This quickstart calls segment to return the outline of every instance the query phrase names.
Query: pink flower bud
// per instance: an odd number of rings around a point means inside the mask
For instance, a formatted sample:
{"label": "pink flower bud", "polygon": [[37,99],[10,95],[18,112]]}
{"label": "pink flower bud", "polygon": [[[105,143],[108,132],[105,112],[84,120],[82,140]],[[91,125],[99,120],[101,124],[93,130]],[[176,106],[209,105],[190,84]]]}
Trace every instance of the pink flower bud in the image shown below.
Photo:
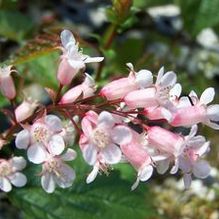
{"label": "pink flower bud", "polygon": [[147,152],[146,151],[141,145],[134,141],[132,143],[125,145],[121,145],[121,149],[127,160],[131,163],[133,167],[137,170],[144,164],[145,166],[145,164],[149,165],[151,163],[151,159]]}
{"label": "pink flower bud", "polygon": [[159,120],[164,119],[168,121],[169,123],[172,119],[172,113],[167,109],[163,107],[159,106],[160,107],[148,107],[144,109],[144,114],[148,119],[153,120]]}
{"label": "pink flower bud", "polygon": [[206,118],[206,111],[205,107],[198,105],[194,106],[190,106],[183,108],[177,109],[177,110],[173,117],[173,121],[171,123],[172,126],[191,126],[200,122],[205,122]]}
{"label": "pink flower bud", "polygon": [[57,77],[57,78],[60,83],[60,84],[65,85],[69,85],[74,77],[78,73],[79,69],[74,68],[69,64],[67,59],[65,58],[63,58],[60,63],[58,68]]}
{"label": "pink flower bud", "polygon": [[16,91],[13,79],[11,75],[12,70],[11,69],[12,66],[8,66],[6,67],[0,68],[0,89],[3,95],[7,98],[11,100],[15,98],[16,94]]}
{"label": "pink flower bud", "polygon": [[34,111],[38,105],[37,103],[32,101],[29,99],[25,100],[15,109],[15,114],[17,122],[21,122],[23,121],[32,115]]}
{"label": "pink flower bud", "polygon": [[158,106],[159,104],[156,98],[156,89],[154,88],[145,88],[147,89],[136,90],[129,93],[125,96],[124,101],[130,109],[131,108],[148,107],[154,106]]}
{"label": "pink flower bud", "polygon": [[172,154],[176,156],[182,151],[184,143],[184,138],[179,135],[165,129],[157,126],[152,126],[154,127],[149,127],[148,132],[148,143],[158,149],[165,152]]}
{"label": "pink flower bud", "polygon": [[145,88],[151,86],[153,82],[153,76],[151,72],[145,69],[143,69],[137,72],[135,72],[133,65],[130,63],[128,63],[126,64],[130,71],[129,75],[127,78],[123,78],[113,81],[107,85],[103,87],[103,88],[100,93],[100,95],[104,96],[109,100],[111,100],[123,98],[130,92],[136,90]]}
{"label": "pink flower bud", "polygon": [[94,81],[92,77],[90,75],[86,74],[86,77],[83,83],[75,87],[74,87],[66,92],[61,99],[60,103],[64,104],[68,103],[72,103],[81,95],[83,95],[83,98],[86,98],[94,95],[95,90],[96,90]]}
{"label": "pink flower bud", "polygon": [[[138,172],[137,177],[137,178],[131,189],[134,190],[138,185],[140,181],[146,181],[151,177],[153,172],[152,161],[149,155],[143,146],[136,141],[140,139],[133,139],[131,143],[127,144],[123,144],[120,146],[122,151],[126,158]],[[137,137],[140,137],[136,135],[135,137],[139,138]]]}
{"label": "pink flower bud", "polygon": [[104,96],[109,100],[113,100],[117,99],[122,98],[127,94],[132,91],[138,89],[137,85],[128,77],[129,78],[123,78],[113,81],[102,88],[100,92],[100,95]]}

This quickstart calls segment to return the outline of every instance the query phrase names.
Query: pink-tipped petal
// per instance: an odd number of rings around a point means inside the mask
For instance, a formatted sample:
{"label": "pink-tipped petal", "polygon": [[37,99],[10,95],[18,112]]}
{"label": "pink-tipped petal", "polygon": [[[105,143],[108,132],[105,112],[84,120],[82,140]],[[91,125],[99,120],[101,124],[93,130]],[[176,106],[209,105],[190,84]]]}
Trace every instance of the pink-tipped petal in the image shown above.
{"label": "pink-tipped petal", "polygon": [[93,130],[91,122],[89,121],[87,117],[84,117],[81,122],[81,124],[82,130],[85,136],[89,138],[90,138],[91,135],[92,137]]}
{"label": "pink-tipped petal", "polygon": [[60,84],[65,85],[69,85],[74,77],[75,77],[79,70],[78,68],[74,67],[73,68],[65,57],[64,59],[62,59],[59,65],[57,73],[57,78],[60,83]]}

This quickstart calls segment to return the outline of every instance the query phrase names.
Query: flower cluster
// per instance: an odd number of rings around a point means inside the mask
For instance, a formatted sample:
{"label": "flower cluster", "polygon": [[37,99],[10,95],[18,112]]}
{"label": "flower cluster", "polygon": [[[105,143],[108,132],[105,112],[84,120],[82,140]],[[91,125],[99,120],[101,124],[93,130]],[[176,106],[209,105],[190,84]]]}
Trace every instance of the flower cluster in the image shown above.
{"label": "flower cluster", "polygon": [[[57,185],[62,188],[71,187],[76,176],[74,169],[65,161],[73,161],[76,157],[76,151],[68,146],[74,145],[76,131],[79,136],[79,152],[83,157],[85,162],[93,168],[86,178],[87,183],[93,182],[99,173],[109,174],[112,166],[121,162],[125,162],[132,166],[137,172],[136,180],[132,186],[133,191],[140,182],[144,182],[151,178],[155,169],[160,175],[169,172],[173,174],[181,171],[186,189],[190,187],[192,176],[203,179],[209,175],[210,165],[203,159],[210,149],[210,142],[206,140],[204,136],[198,134],[198,124],[202,123],[214,129],[219,129],[219,104],[208,105],[213,101],[215,93],[214,88],[207,88],[200,97],[193,91],[187,96],[181,96],[182,88],[178,81],[175,73],[171,71],[165,72],[163,66],[159,71],[156,77],[148,70],[144,69],[136,71],[131,63],[127,63],[129,76],[115,80],[107,84],[97,92],[95,82],[91,76],[85,72],[85,63],[101,62],[103,57],[92,58],[82,53],[72,33],[68,29],[61,32],[61,56],[57,74],[59,86],[58,92],[47,88],[53,103],[42,107],[39,103],[28,98],[16,106],[10,115],[12,124],[11,128],[7,134],[2,134],[1,147],[6,144],[11,134],[15,136],[15,144],[18,149],[25,150],[29,161],[35,165],[41,165],[41,185],[46,192],[52,193]],[[0,188],[6,192],[11,191],[11,184],[20,187],[26,184],[26,177],[20,172],[26,165],[24,158],[15,156],[9,159],[0,159]],[[0,68],[0,89],[3,95],[15,106],[17,94],[11,73],[16,71],[10,66]],[[72,81],[78,74],[83,75],[85,79],[82,83],[72,87]],[[190,133],[186,135],[176,132],[174,127],[185,127],[190,129]],[[63,94],[62,87],[66,88]],[[20,131],[15,133],[19,127]]]}

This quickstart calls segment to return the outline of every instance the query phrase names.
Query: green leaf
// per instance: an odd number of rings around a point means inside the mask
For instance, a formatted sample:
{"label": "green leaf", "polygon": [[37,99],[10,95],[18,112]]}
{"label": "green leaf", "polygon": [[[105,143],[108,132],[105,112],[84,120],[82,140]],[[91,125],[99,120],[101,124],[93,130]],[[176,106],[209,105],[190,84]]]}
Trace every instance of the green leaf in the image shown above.
{"label": "green leaf", "polygon": [[32,82],[38,82],[39,84],[43,86],[56,88],[58,83],[56,77],[56,73],[58,65],[58,57],[59,57],[57,52],[53,52],[36,58],[34,59],[19,65],[17,65],[18,70],[21,74],[22,75],[26,68],[28,71],[25,76],[25,80],[27,81],[28,80]]}
{"label": "green leaf", "polygon": [[162,5],[169,4],[173,3],[174,0],[133,0],[133,6],[136,6],[134,7],[145,9],[145,7],[159,6]]}
{"label": "green leaf", "polygon": [[0,107],[2,107],[8,104],[9,103],[7,99],[8,98],[6,98],[0,94]]}
{"label": "green leaf", "polygon": [[51,219],[76,218],[81,219],[85,218],[94,219],[117,219],[121,218],[132,219],[138,218],[139,219],[149,219],[156,215],[151,203],[151,199],[147,201],[148,191],[146,188],[132,192],[130,190],[130,183],[124,180],[120,180],[119,174],[115,173],[108,177],[99,176],[95,183],[87,185],[82,181],[76,183],[72,188],[63,190],[57,190],[52,194],[45,193],[41,188],[33,187],[18,189],[14,189],[9,195],[12,202],[23,211],[26,218],[42,219]]}
{"label": "green leaf", "polygon": [[33,28],[33,23],[31,19],[31,18],[21,14],[20,12],[16,11],[0,10],[0,35],[1,35],[10,39],[11,40],[18,41],[18,42],[22,41]]}
{"label": "green leaf", "polygon": [[[73,165],[77,175],[76,180],[71,188],[67,189],[57,189],[53,194],[47,194],[40,186],[40,177],[38,177],[40,170],[39,165],[30,165],[25,171],[25,173],[28,177],[28,185],[23,188],[13,189],[8,195],[8,196],[12,203],[20,209],[25,217],[23,219],[68,219],[72,218],[83,219],[118,219],[122,218],[131,219],[146,219],[159,218],[154,208],[148,187],[143,182],[135,191],[131,192],[130,189],[133,182],[123,178],[117,170],[110,173],[110,176],[99,175],[93,183],[89,184],[85,184],[85,178],[92,168],[86,164],[81,156],[79,156],[75,161],[69,162]],[[121,166],[119,169],[122,170]]]}
{"label": "green leaf", "polygon": [[186,28],[192,35],[193,36],[197,35],[202,29],[208,27],[212,27],[218,24],[219,22],[219,15],[218,11],[219,5],[219,0],[210,0],[212,1],[206,0],[192,0],[194,1],[188,0],[184,0],[186,1],[178,1],[179,6],[181,7],[184,24]]}

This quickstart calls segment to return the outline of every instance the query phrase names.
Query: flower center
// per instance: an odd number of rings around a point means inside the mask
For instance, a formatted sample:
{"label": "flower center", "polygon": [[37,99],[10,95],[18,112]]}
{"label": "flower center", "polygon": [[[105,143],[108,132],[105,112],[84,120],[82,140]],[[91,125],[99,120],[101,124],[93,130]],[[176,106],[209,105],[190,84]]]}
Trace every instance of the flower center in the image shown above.
{"label": "flower center", "polygon": [[55,173],[57,177],[60,177],[61,176],[60,169],[60,162],[56,159],[51,159],[43,165],[46,165],[44,166],[47,172],[48,171],[50,173]]}
{"label": "flower center", "polygon": [[47,127],[43,125],[38,124],[35,128],[34,126],[33,133],[33,138],[38,142],[47,142],[49,138],[50,134],[50,133]]}
{"label": "flower center", "polygon": [[172,86],[168,86],[164,87],[159,87],[157,90],[157,95],[160,101],[165,103],[170,97],[169,93],[172,88]]}
{"label": "flower center", "polygon": [[93,140],[95,144],[96,145],[100,148],[105,148],[108,144],[109,146],[110,140],[110,138],[108,134],[103,130],[99,128],[96,128],[93,132]]}
{"label": "flower center", "polygon": [[12,169],[9,163],[5,162],[2,162],[0,165],[0,176],[4,177],[10,175],[12,173]]}

